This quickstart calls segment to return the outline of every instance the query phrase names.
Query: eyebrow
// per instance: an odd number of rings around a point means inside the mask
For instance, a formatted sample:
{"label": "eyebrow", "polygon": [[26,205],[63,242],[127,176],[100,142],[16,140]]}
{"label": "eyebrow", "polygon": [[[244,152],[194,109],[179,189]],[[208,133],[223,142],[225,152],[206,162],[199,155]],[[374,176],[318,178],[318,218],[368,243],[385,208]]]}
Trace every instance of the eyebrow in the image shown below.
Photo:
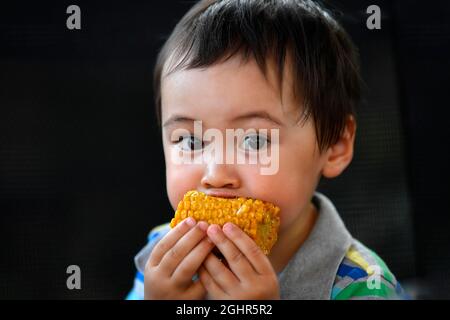
{"label": "eyebrow", "polygon": [[193,122],[196,120],[185,116],[179,115],[172,115],[174,116],[169,117],[169,119],[165,121],[165,122],[163,125],[164,128],[175,124],[178,123],[188,123]]}
{"label": "eyebrow", "polygon": [[265,111],[253,111],[255,112],[251,112],[241,115],[240,115],[232,119],[232,121],[241,121],[253,119],[260,119],[268,121],[278,126],[283,126],[283,125],[282,121],[281,121],[275,117],[274,117]]}
{"label": "eyebrow", "polygon": [[[255,111],[244,114],[240,115],[232,119],[232,122],[244,121],[254,119],[260,119],[268,121],[278,126],[283,126],[282,122],[265,111]],[[173,125],[177,123],[190,123],[195,121],[195,119],[188,117],[180,115],[174,115],[164,122],[163,126],[164,128]]]}

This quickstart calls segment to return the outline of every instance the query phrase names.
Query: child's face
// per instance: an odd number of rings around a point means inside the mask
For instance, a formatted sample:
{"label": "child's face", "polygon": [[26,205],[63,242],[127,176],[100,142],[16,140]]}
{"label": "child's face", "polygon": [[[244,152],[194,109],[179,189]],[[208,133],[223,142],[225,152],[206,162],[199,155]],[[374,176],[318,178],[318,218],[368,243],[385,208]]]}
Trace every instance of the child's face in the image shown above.
{"label": "child's face", "polygon": [[[235,56],[227,61],[204,69],[194,69],[178,71],[163,79],[162,86],[162,107],[163,143],[166,161],[166,173],[168,197],[174,209],[187,190],[195,189],[213,195],[250,197],[272,202],[281,208],[281,231],[293,224],[307,206],[317,185],[327,154],[319,152],[312,117],[302,125],[294,122],[298,119],[299,105],[292,94],[292,79],[287,67],[283,82],[283,107],[281,103],[280,94],[274,69],[270,63],[266,79],[253,59],[244,64],[239,56]],[[274,175],[261,175],[260,164],[218,164],[212,159],[201,164],[176,164],[171,161],[170,153],[176,148],[189,146],[189,139],[178,136],[171,137],[175,130],[180,128],[188,130],[193,134],[194,126],[193,120],[202,120],[203,131],[212,128],[219,129],[225,135],[225,129],[268,129],[279,129],[279,169]]]}

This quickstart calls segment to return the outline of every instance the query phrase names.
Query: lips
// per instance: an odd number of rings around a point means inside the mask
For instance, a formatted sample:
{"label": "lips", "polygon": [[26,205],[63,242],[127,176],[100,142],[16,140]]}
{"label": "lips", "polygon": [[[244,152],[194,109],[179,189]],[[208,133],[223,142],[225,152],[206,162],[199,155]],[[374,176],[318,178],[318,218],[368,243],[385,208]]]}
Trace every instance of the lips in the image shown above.
{"label": "lips", "polygon": [[215,197],[228,198],[238,198],[239,196],[239,195],[227,192],[221,191],[213,191],[209,190],[211,191],[203,191],[206,195]]}

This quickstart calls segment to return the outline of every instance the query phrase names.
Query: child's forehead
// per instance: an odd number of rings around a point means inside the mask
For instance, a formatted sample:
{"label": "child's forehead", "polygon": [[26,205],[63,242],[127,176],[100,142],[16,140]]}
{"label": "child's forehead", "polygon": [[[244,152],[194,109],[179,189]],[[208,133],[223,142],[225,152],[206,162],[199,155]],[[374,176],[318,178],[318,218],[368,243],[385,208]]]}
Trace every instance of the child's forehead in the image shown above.
{"label": "child's forehead", "polygon": [[198,68],[177,70],[165,77],[162,82],[162,116],[176,112],[192,112],[200,115],[204,113],[213,111],[215,115],[230,118],[238,114],[265,111],[283,118],[285,112],[294,109],[298,110],[298,104],[293,96],[293,81],[289,74],[288,68],[285,68],[281,91],[279,83],[278,70],[274,61],[268,60],[265,74],[254,59],[244,60],[241,56],[237,55],[204,68]]}
{"label": "child's forehead", "polygon": [[259,64],[252,54],[246,55],[242,52],[237,52],[231,55],[224,53],[222,57],[206,66],[195,68],[186,68],[182,66],[190,63],[182,60],[187,57],[182,56],[177,59],[172,54],[164,63],[162,75],[162,82],[169,78],[173,78],[172,75],[175,74],[179,77],[183,74],[188,74],[192,75],[196,73],[204,74],[206,70],[206,73],[213,74],[235,75],[251,77],[255,80],[260,80],[264,79],[271,86],[278,89],[281,82],[286,82],[287,87],[294,85],[292,56],[289,49],[284,57],[284,62],[281,68],[278,64],[278,59],[272,54],[267,55]]}

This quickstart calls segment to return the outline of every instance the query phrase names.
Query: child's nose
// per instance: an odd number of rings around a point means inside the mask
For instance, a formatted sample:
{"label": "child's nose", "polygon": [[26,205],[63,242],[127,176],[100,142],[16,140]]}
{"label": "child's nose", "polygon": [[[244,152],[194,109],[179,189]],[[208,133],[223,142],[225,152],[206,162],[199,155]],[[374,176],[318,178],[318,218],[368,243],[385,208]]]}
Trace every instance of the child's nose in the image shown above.
{"label": "child's nose", "polygon": [[240,181],[236,171],[232,167],[232,165],[222,164],[209,164],[207,167],[201,180],[201,185],[205,188],[240,188]]}

